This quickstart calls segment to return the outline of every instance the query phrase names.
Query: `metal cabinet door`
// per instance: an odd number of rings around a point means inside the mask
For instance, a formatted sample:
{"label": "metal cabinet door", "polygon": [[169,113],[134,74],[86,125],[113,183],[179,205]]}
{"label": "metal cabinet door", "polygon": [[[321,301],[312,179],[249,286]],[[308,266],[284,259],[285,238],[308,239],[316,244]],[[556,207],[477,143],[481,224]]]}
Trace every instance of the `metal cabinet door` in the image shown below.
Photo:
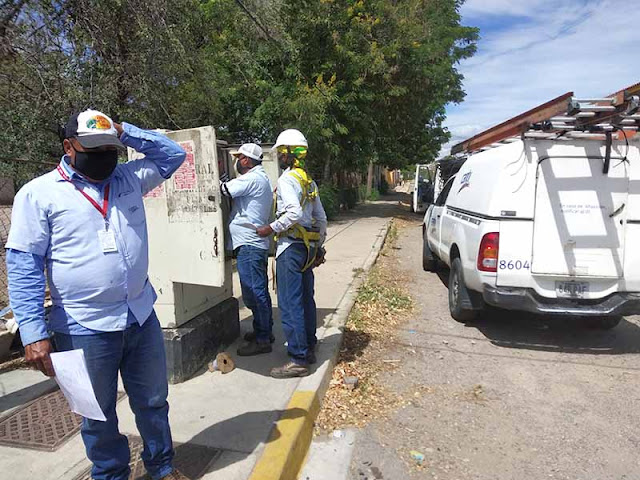
{"label": "metal cabinet door", "polygon": [[225,268],[223,211],[220,192],[215,130],[212,126],[169,132],[165,135],[180,144],[188,153],[185,161],[172,177],[145,197],[150,249],[150,275],[152,283],[158,287],[155,277],[167,278],[172,282],[217,287],[223,287],[225,279]]}

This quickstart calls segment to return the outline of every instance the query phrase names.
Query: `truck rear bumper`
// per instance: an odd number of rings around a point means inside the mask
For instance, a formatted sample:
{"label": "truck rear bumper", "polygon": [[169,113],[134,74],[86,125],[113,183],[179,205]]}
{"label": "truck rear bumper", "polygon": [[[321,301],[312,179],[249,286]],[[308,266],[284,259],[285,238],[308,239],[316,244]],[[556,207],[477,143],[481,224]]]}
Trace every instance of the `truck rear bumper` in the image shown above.
{"label": "truck rear bumper", "polygon": [[640,314],[640,292],[623,292],[615,293],[601,299],[593,300],[582,300],[547,298],[539,296],[533,289],[498,287],[484,285],[482,296],[486,303],[501,308],[550,315],[585,316],[619,316]]}

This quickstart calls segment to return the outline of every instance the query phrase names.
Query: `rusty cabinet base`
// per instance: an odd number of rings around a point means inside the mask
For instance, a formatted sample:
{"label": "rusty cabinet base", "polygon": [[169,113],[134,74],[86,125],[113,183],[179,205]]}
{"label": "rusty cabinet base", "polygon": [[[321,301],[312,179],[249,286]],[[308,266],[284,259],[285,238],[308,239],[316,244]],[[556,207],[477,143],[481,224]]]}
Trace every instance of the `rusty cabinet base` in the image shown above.
{"label": "rusty cabinet base", "polygon": [[184,382],[202,368],[221,350],[232,343],[240,334],[239,317],[239,308],[237,299],[232,297],[211,308],[185,324],[177,328],[163,328],[165,347],[167,356],[168,376],[169,383],[174,384]]}

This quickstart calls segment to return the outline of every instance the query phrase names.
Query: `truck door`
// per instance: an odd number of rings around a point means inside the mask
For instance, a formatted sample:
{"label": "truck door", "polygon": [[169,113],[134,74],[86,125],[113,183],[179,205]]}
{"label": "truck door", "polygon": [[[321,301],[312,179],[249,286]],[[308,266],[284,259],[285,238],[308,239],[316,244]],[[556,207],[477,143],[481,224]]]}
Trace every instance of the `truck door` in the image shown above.
{"label": "truck door", "polygon": [[551,157],[542,160],[538,166],[532,254],[532,274],[541,274],[580,277],[606,277],[617,278],[623,276],[625,233],[629,183],[629,168],[626,162],[612,157],[608,173],[603,173],[603,158],[581,158]]}
{"label": "truck door", "polygon": [[[214,128],[211,126],[165,133],[168,137],[180,144],[187,152],[187,159],[171,178],[145,196],[145,207],[148,227],[150,263],[149,272],[150,279],[161,295],[167,279],[174,283],[191,284],[214,287],[223,287],[225,280],[225,268],[223,214],[223,207],[220,193],[216,138]],[[130,159],[136,156],[130,151]]]}
{"label": "truck door", "polygon": [[[442,244],[442,224],[446,211],[446,201],[455,177],[451,177],[447,182],[440,193],[434,204],[431,215],[430,222],[430,237],[435,245],[433,251],[437,253],[438,257],[442,259],[448,257],[449,251]],[[443,258],[443,253],[446,249],[446,254]]]}

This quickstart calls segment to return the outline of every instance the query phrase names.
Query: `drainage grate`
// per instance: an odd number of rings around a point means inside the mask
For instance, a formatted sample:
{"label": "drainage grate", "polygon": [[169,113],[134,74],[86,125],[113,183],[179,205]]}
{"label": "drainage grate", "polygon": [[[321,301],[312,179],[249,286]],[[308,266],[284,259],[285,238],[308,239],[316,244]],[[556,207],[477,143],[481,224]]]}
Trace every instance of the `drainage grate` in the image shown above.
{"label": "drainage grate", "polygon": [[[62,392],[58,390],[52,393],[42,396],[18,409],[5,418],[0,420],[0,445],[38,450],[55,451],[80,431],[82,417],[72,412]],[[118,392],[119,400],[124,397],[124,393]]]}
{"label": "drainage grate", "polygon": [[[207,469],[214,461],[218,459],[222,451],[217,449],[203,446],[186,443],[187,444],[175,444],[175,451],[174,466],[184,474],[189,480],[195,480],[200,478],[207,473]],[[144,465],[140,457],[143,450],[143,443],[141,438],[136,436],[130,436],[128,437],[131,454],[131,463],[130,461],[131,472],[129,480],[146,480],[151,479],[146,473]],[[91,468],[88,468],[73,480],[91,480]]]}

